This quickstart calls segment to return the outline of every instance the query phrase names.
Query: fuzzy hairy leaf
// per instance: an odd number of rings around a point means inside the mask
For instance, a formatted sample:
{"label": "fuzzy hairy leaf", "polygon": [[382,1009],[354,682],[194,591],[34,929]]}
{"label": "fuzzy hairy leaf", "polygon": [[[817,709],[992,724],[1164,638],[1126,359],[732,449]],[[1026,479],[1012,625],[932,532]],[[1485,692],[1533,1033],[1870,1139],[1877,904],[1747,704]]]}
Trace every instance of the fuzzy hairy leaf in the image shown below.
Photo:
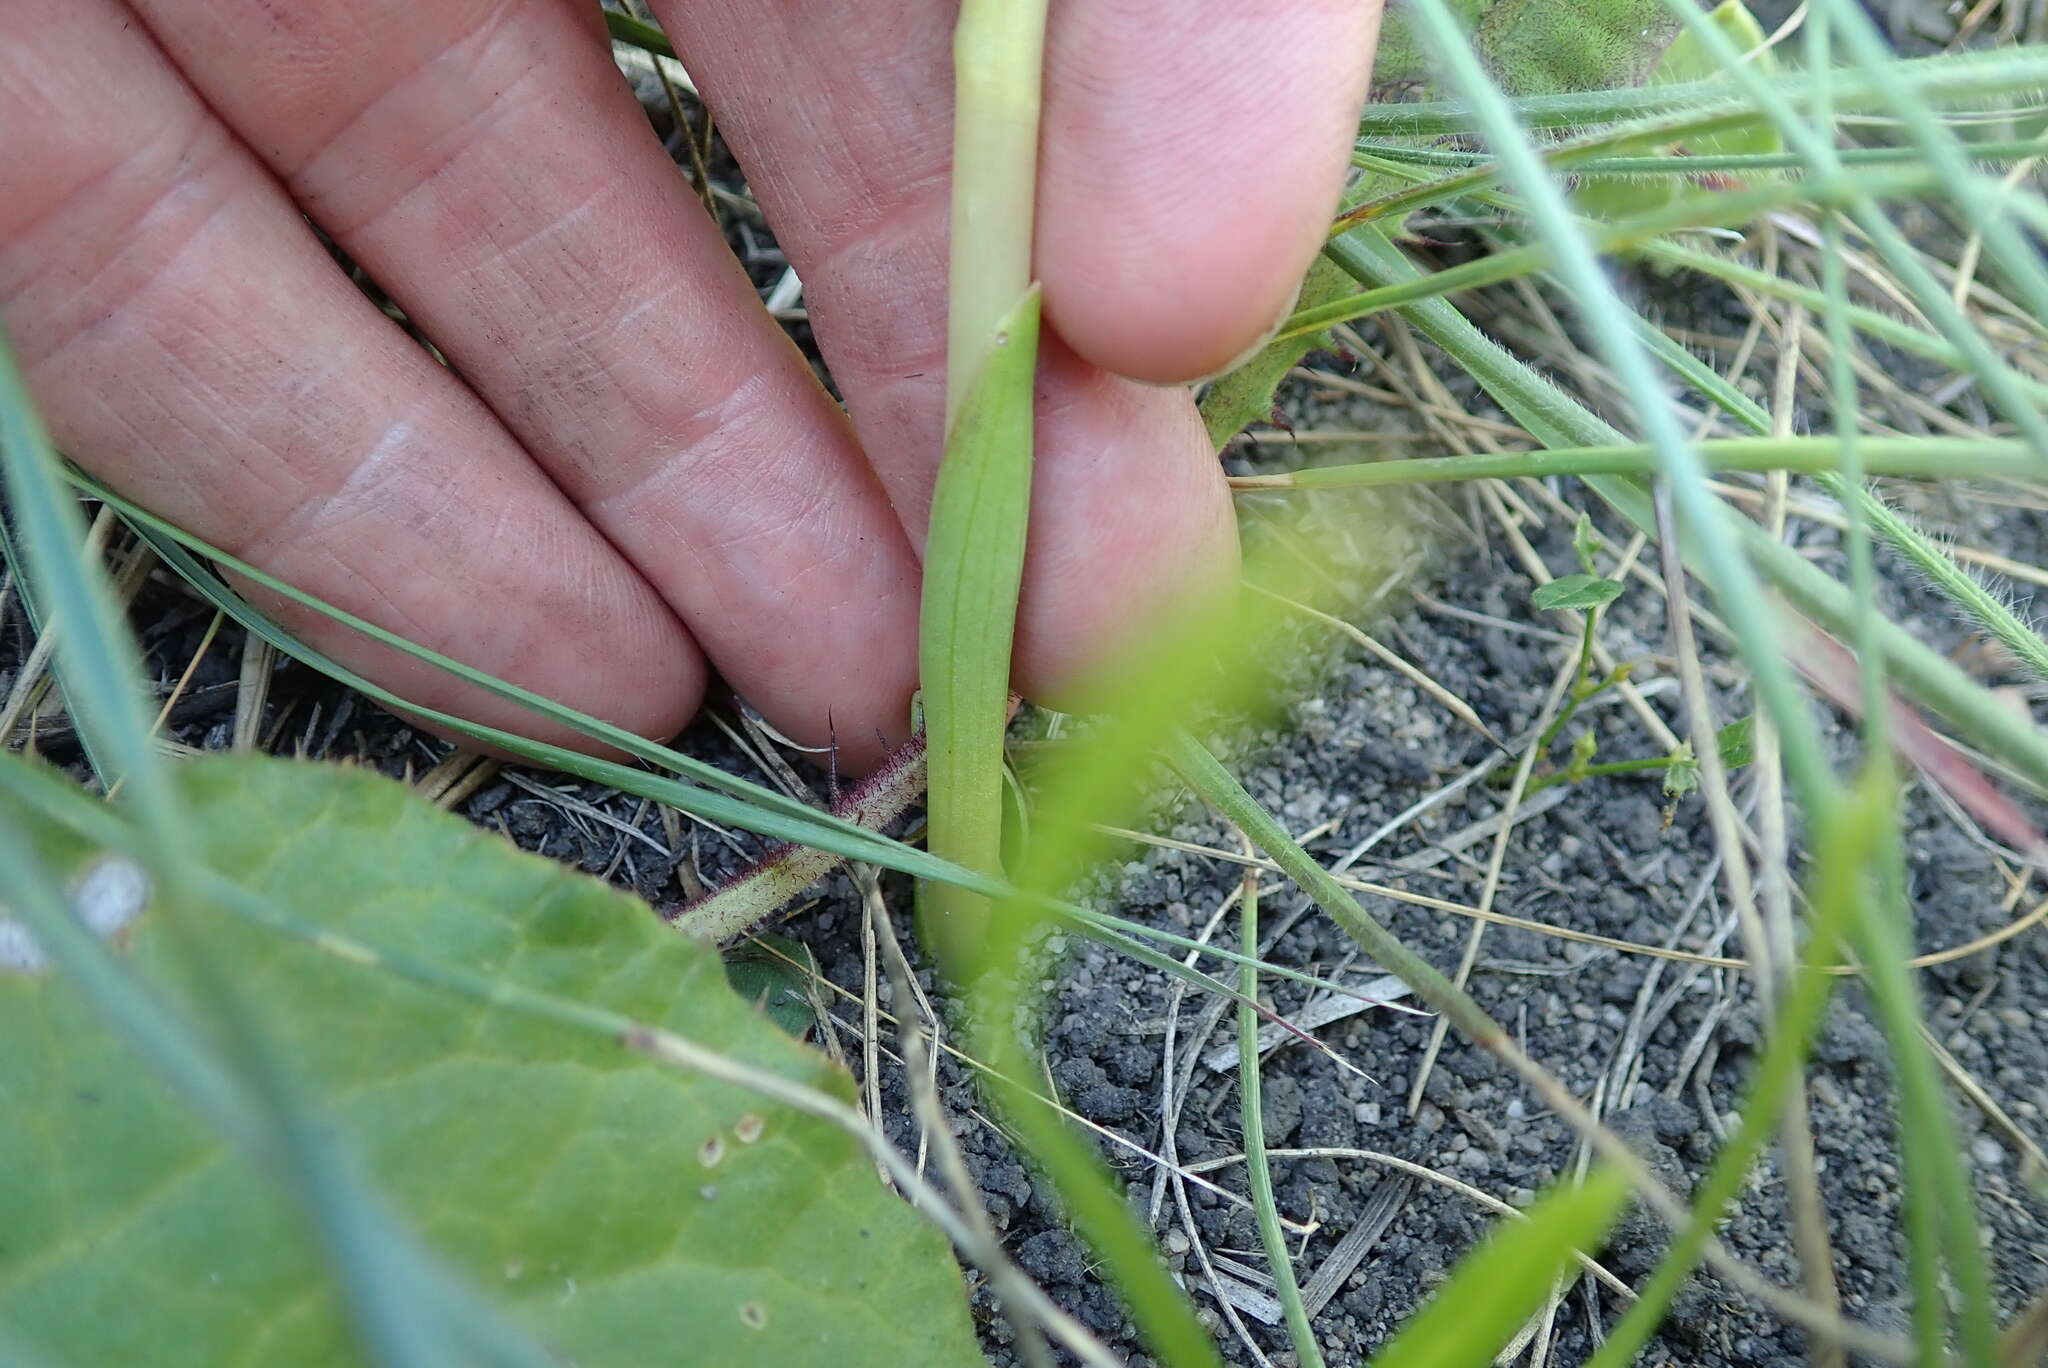
{"label": "fuzzy hairy leaf", "polygon": [[[647,1362],[953,1364],[977,1360],[959,1276],[941,1239],[879,1186],[872,1164],[845,1133],[739,1088],[658,1067],[600,1034],[436,991],[200,907],[147,908],[115,937],[132,966],[180,1002],[196,994],[166,923],[173,911],[201,931],[214,968],[230,976],[332,1125],[423,1237],[568,1361],[589,1365]],[[22,966],[0,970],[0,1111],[0,1325],[61,1363],[355,1362],[339,1306],[292,1208],[135,1063],[63,979]],[[729,989],[715,954],[662,926],[643,904],[496,840],[365,771],[236,756],[180,766],[180,794],[200,835],[196,856],[294,919],[381,950],[629,1016],[771,1073],[849,1098],[845,1075],[791,1040]],[[30,832],[46,859],[78,879],[116,863],[13,798],[0,798],[0,820]]]}
{"label": "fuzzy hairy leaf", "polygon": [[[1583,211],[1603,217],[1619,217],[1676,199],[1682,185],[1677,177],[1617,179],[1594,177],[1579,184],[1573,199]],[[1672,149],[1696,157],[1772,154],[1785,150],[1782,139],[1771,124],[1761,122],[1690,138]],[[1669,43],[1647,85],[1682,85],[1716,77],[1722,73],[1693,34],[1681,32]],[[1743,52],[1753,52],[1761,70],[1776,71],[1774,54],[1763,46],[1767,36],[1742,0],[1724,0],[1707,15]]]}

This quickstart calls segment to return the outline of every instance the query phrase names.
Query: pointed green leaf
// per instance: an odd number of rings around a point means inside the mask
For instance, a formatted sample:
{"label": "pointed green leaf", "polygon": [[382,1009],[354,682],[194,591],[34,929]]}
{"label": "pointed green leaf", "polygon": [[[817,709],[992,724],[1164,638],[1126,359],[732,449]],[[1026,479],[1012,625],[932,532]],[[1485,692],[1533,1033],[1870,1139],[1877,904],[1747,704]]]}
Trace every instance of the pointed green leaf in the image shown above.
{"label": "pointed green leaf", "polygon": [[[999,325],[966,389],[949,437],[935,490],[927,545],[920,629],[920,681],[927,739],[928,847],[933,854],[984,874],[1000,873],[1002,763],[1017,599],[1021,581],[1031,489],[1034,387],[1040,295],[1034,286]],[[980,898],[928,885],[929,928],[943,941],[953,919],[974,917]],[[973,932],[960,926],[963,950]]]}
{"label": "pointed green leaf", "polygon": [[1507,1223],[1462,1263],[1452,1279],[1372,1362],[1373,1368],[1485,1368],[1541,1303],[1576,1251],[1593,1252],[1628,1194],[1620,1176],[1602,1169],[1580,1186],[1555,1190],[1530,1210],[1527,1220]]}
{"label": "pointed green leaf", "polygon": [[1754,730],[1755,714],[1748,714],[1725,725],[1717,731],[1717,750],[1724,766],[1734,768],[1753,763],[1755,755]]}
{"label": "pointed green leaf", "polygon": [[[660,1067],[612,1037],[507,1005],[490,1006],[195,906],[212,951],[332,1126],[415,1230],[567,1360],[590,1366],[649,1362],[955,1364],[977,1360],[960,1279],[942,1240],[878,1184],[872,1162],[842,1130],[738,1087]],[[0,1107],[14,1122],[0,1130],[0,1325],[59,1362],[186,1362],[352,1363],[334,1291],[292,1207],[125,1053],[65,980],[18,963],[0,972]],[[645,1022],[767,1073],[849,1099],[850,1082],[826,1060],[791,1041],[727,987],[716,955],[662,925],[643,903],[513,848],[364,771],[240,757],[203,759],[177,769],[178,793],[199,837],[194,857],[298,922],[396,956]],[[10,796],[0,798],[0,822],[28,832],[78,889],[115,861]],[[151,906],[111,936],[133,967],[176,1002],[193,995]]]}
{"label": "pointed green leaf", "polygon": [[[1777,130],[1765,121],[1686,140],[1685,151],[1697,156],[1750,155],[1782,152],[1785,146]],[[1774,74],[1778,67],[1773,50],[1764,47],[1768,35],[1741,0],[1724,0],[1706,16],[1742,52],[1755,54],[1752,59],[1761,71]],[[1650,82],[1656,85],[1680,85],[1721,76],[1722,70],[1691,32],[1682,32],[1672,41]]]}
{"label": "pointed green leaf", "polygon": [[1590,574],[1574,574],[1560,577],[1534,591],[1532,599],[1537,608],[1553,610],[1587,610],[1602,607],[1620,595],[1623,587],[1619,582]]}

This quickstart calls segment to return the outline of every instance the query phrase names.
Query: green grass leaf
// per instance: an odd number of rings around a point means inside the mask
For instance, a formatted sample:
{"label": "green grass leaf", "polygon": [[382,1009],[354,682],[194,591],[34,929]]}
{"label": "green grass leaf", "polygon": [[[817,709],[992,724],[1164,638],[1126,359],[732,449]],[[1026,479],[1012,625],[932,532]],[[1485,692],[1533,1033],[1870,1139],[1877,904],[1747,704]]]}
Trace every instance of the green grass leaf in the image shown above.
{"label": "green grass leaf", "polygon": [[[1035,288],[1028,290],[996,329],[959,406],[934,492],[920,624],[920,673],[927,746],[929,849],[936,856],[988,875],[1000,874],[1002,831],[1002,744],[1007,715],[1017,598],[1021,582],[1031,487],[1034,392],[1040,296]],[[966,924],[985,904],[976,896],[928,885],[926,931],[967,944],[973,937]]]}
{"label": "green grass leaf", "polygon": [[1577,1251],[1595,1249],[1626,1198],[1628,1188],[1619,1176],[1600,1169],[1582,1185],[1555,1190],[1529,1211],[1529,1219],[1505,1225],[1463,1262],[1452,1279],[1372,1362],[1373,1368],[1485,1368],[1540,1305]]}
{"label": "green grass leaf", "polygon": [[[1967,107],[2004,95],[2034,96],[2048,89],[2048,45],[2035,44],[1988,52],[1970,52],[1892,61],[1880,73],[1846,70],[1834,76],[1834,107],[1839,112],[1892,107],[1905,90],[1940,108]],[[1572,128],[1674,111],[1708,109],[1741,103],[1743,90],[1724,70],[1722,75],[1693,83],[1518,96],[1511,100],[1512,112],[1524,128]],[[1469,131],[1477,125],[1473,103],[1465,98],[1413,103],[1387,102],[1368,106],[1361,115],[1358,134],[1364,138],[1419,136]],[[1772,84],[1795,108],[1812,105],[1816,82],[1809,73],[1773,75]]]}
{"label": "green grass leaf", "polygon": [[[320,1125],[340,1135],[423,1239],[564,1357],[585,1365],[677,1362],[956,1364],[977,1360],[959,1277],[941,1239],[877,1183],[872,1161],[841,1129],[733,1085],[664,1069],[611,1037],[513,1008],[509,994],[530,992],[647,1022],[769,1075],[850,1099],[846,1076],[785,1036],[728,987],[715,954],[662,926],[642,903],[502,843],[368,772],[248,757],[201,759],[176,770],[177,792],[196,834],[194,862],[329,938],[330,954],[194,899],[177,910],[204,931],[214,963],[232,975],[278,1056],[306,1083]],[[285,1199],[144,1071],[66,979],[19,968],[0,972],[0,1038],[33,1044],[0,1057],[0,1100],[24,1124],[0,1127],[0,1324],[62,1362],[142,1363],[174,1345],[178,1362],[352,1363],[352,1341],[314,1245]],[[110,938],[129,969],[178,1004],[196,992],[185,959],[169,944],[164,909],[152,905]],[[119,862],[58,825],[11,782],[0,799],[0,824],[24,832],[73,884]],[[399,976],[336,940],[502,984],[508,1002],[477,1001]],[[4,760],[16,778],[35,778],[26,761]]]}

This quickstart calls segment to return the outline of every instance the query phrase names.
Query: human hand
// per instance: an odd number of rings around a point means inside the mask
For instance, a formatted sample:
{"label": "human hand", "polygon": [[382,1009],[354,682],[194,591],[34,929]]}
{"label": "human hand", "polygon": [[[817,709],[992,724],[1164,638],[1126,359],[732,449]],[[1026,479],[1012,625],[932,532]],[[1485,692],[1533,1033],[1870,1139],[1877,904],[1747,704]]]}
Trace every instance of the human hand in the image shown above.
{"label": "human hand", "polygon": [[[952,5],[939,0],[698,0],[655,4],[802,278],[815,331],[852,414],[850,425],[767,314],[615,72],[595,7],[570,0],[87,0],[51,7],[0,0],[0,315],[61,449],[133,499],[305,591],[490,672],[653,737],[675,732],[698,707],[710,663],[785,732],[862,768],[905,732],[916,670],[917,554],[942,441]],[[1049,328],[1040,364],[1038,463],[1017,646],[1019,688],[1055,691],[1127,627],[1235,579],[1234,518],[1183,381],[1224,368],[1284,313],[1335,202],[1378,20],[1373,0],[1062,0],[1050,23],[1036,254]],[[564,742],[524,712],[301,608],[263,601],[302,637],[416,702]],[[450,362],[440,367],[338,272],[307,219],[368,272]]]}

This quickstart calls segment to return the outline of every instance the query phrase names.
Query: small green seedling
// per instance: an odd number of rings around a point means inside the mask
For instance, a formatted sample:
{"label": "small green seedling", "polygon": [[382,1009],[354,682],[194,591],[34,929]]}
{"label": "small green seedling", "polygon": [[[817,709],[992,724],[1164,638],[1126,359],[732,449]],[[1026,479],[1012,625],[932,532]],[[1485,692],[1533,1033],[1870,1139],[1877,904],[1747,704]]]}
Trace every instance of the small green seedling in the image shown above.
{"label": "small green seedling", "polygon": [[[1581,514],[1574,531],[1573,545],[1582,570],[1541,585],[1532,593],[1533,606],[1546,611],[1576,612],[1582,615],[1579,651],[1573,679],[1558,713],[1536,742],[1539,756],[1547,755],[1585,703],[1626,681],[1634,666],[1625,662],[1603,676],[1594,676],[1594,646],[1600,612],[1625,592],[1622,583],[1598,574],[1597,555],[1603,545],[1588,516]],[[1672,798],[1663,815],[1667,826],[1674,819],[1677,800],[1697,787],[1698,761],[1690,741],[1684,741],[1670,754],[1596,764],[1599,737],[1589,728],[1573,737],[1563,767],[1537,770],[1525,789],[1531,794],[1556,785],[1615,775],[1663,771],[1665,793]],[[1753,759],[1753,718],[1747,716],[1721,729],[1716,747],[1724,764],[1733,769]],[[1503,767],[1491,775],[1496,784],[1512,782],[1513,767]]]}

